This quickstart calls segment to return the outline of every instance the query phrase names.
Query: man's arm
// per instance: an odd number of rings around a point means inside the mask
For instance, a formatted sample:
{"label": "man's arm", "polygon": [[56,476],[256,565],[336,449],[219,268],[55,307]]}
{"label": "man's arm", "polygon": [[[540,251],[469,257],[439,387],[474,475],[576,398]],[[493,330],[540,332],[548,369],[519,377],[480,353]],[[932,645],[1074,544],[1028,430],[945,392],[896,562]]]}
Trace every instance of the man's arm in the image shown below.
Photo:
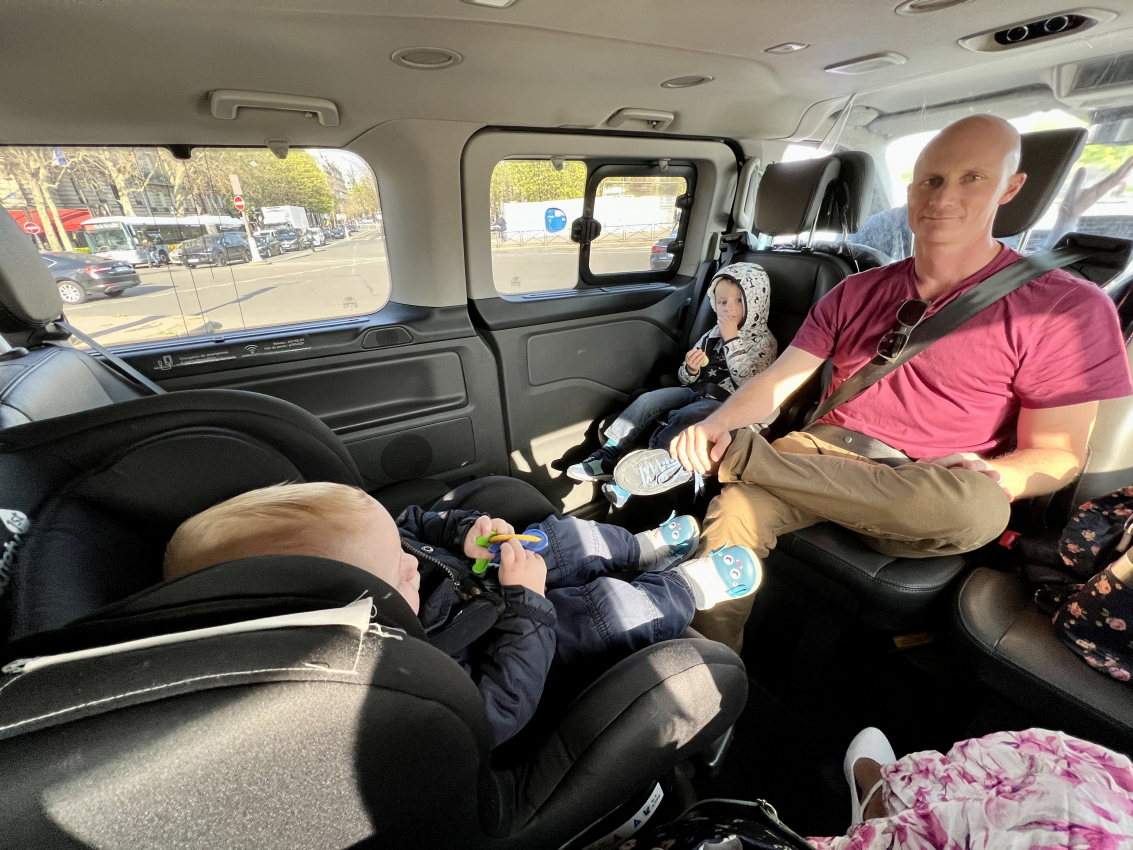
{"label": "man's arm", "polygon": [[921,459],[920,463],[933,463],[947,467],[962,467],[985,473],[997,481],[1011,500],[1025,498],[1055,492],[1070,482],[1078,475],[1085,460],[1087,446],[1097,414],[1098,401],[1060,407],[1040,409],[1021,409],[1018,416],[1016,450],[1002,457],[986,461],[971,453],[955,454],[939,458]]}
{"label": "man's arm", "polygon": [[788,346],[781,356],[766,370],[743,385],[714,413],[703,422],[685,430],[672,441],[670,448],[671,455],[687,469],[709,474],[722,457],[731,440],[731,431],[759,422],[768,416],[817,371],[825,360],[799,348]]}

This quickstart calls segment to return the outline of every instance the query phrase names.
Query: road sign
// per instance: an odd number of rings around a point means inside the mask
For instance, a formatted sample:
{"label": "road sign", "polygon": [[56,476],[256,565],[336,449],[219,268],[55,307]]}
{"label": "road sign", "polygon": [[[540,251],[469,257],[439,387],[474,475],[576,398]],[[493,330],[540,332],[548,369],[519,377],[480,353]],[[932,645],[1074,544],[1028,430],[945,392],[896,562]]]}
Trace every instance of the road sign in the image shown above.
{"label": "road sign", "polygon": [[552,207],[545,210],[545,222],[546,230],[553,233],[562,231],[566,228],[567,222],[567,217],[565,212],[561,209]]}
{"label": "road sign", "polygon": [[23,229],[26,233],[34,235],[42,232],[42,228],[35,222],[29,220],[24,222]]}
{"label": "road sign", "polygon": [[234,202],[235,208],[239,211],[243,211],[245,208],[245,203],[243,198],[239,195],[234,197]]}

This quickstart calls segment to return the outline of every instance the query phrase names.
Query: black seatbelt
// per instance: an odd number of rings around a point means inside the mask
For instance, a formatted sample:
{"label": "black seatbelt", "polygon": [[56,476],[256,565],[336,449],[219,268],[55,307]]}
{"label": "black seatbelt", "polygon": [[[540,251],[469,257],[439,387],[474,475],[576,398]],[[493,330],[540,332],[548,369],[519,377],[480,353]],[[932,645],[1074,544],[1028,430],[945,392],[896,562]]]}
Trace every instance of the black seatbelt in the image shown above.
{"label": "black seatbelt", "polygon": [[695,280],[693,284],[691,296],[682,326],[680,340],[686,345],[691,345],[693,341],[689,339],[699,311],[700,304],[708,284],[714,275],[717,267],[716,260],[704,260],[699,266]]}
{"label": "black seatbelt", "polygon": [[166,394],[165,390],[149,379],[97,342],[64,320],[58,320],[53,323],[65,330],[84,343],[103,357],[107,368],[112,367],[129,380],[155,395]]}
{"label": "black seatbelt", "polygon": [[808,424],[818,420],[839,406],[853,399],[937,341],[970,320],[987,307],[1044,274],[1086,258],[1089,252],[1077,250],[1060,250],[1038,254],[1021,259],[989,277],[942,308],[913,329],[903,350],[891,362],[877,356],[843,382],[815,411],[808,419]]}

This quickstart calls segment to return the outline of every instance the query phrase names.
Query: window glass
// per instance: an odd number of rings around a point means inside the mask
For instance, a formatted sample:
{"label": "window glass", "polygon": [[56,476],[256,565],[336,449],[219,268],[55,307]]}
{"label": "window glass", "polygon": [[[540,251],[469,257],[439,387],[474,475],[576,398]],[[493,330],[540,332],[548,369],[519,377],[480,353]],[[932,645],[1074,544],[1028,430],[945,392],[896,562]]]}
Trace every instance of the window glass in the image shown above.
{"label": "window glass", "polygon": [[[379,310],[389,298],[390,284],[376,179],[367,164],[354,154],[336,150],[293,150],[282,161],[265,149],[197,149],[183,162],[161,148],[43,147],[0,147],[0,198],[6,211],[29,233],[28,238],[43,255],[61,258],[54,269],[71,323],[105,345],[157,341],[361,315]],[[296,227],[326,231],[325,245],[315,247],[295,233]],[[255,240],[251,234],[286,225],[290,238]],[[244,205],[244,213],[236,209],[236,185]]]}
{"label": "window glass", "polygon": [[564,160],[560,171],[548,160],[502,160],[494,167],[490,188],[490,230],[492,245],[493,277],[497,291],[503,294],[520,294],[560,289],[572,289],[577,285],[579,246],[570,239],[571,222],[582,215],[587,173],[585,162]]}
{"label": "window glass", "polygon": [[590,248],[590,271],[596,275],[628,272],[663,271],[670,267],[674,259],[664,248],[676,237],[681,213],[674,202],[688,189],[685,177],[649,176],[611,176],[603,179],[597,185],[593,217],[602,224],[602,231]]}

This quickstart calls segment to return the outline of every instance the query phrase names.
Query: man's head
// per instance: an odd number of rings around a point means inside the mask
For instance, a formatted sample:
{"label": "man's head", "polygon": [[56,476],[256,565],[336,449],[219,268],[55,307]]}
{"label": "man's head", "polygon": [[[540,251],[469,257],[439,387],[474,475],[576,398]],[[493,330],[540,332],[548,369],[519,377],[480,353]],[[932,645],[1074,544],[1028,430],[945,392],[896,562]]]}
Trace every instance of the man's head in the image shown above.
{"label": "man's head", "polygon": [[1020,155],[1020,135],[1006,120],[990,115],[974,115],[951,124],[938,134],[922,151],[914,167],[913,179],[907,190],[909,225],[919,244],[935,247],[961,248],[989,242],[997,208],[1015,197],[1027,177],[1017,172]]}
{"label": "man's head", "polygon": [[164,576],[167,581],[219,563],[249,557],[268,555],[303,555],[333,559],[364,569],[396,589],[417,613],[420,581],[416,559],[402,551],[399,532],[390,514],[377,501],[358,488],[331,483],[282,484],[252,491],[234,497],[191,517],[179,526],[168,544],[164,559]]}

